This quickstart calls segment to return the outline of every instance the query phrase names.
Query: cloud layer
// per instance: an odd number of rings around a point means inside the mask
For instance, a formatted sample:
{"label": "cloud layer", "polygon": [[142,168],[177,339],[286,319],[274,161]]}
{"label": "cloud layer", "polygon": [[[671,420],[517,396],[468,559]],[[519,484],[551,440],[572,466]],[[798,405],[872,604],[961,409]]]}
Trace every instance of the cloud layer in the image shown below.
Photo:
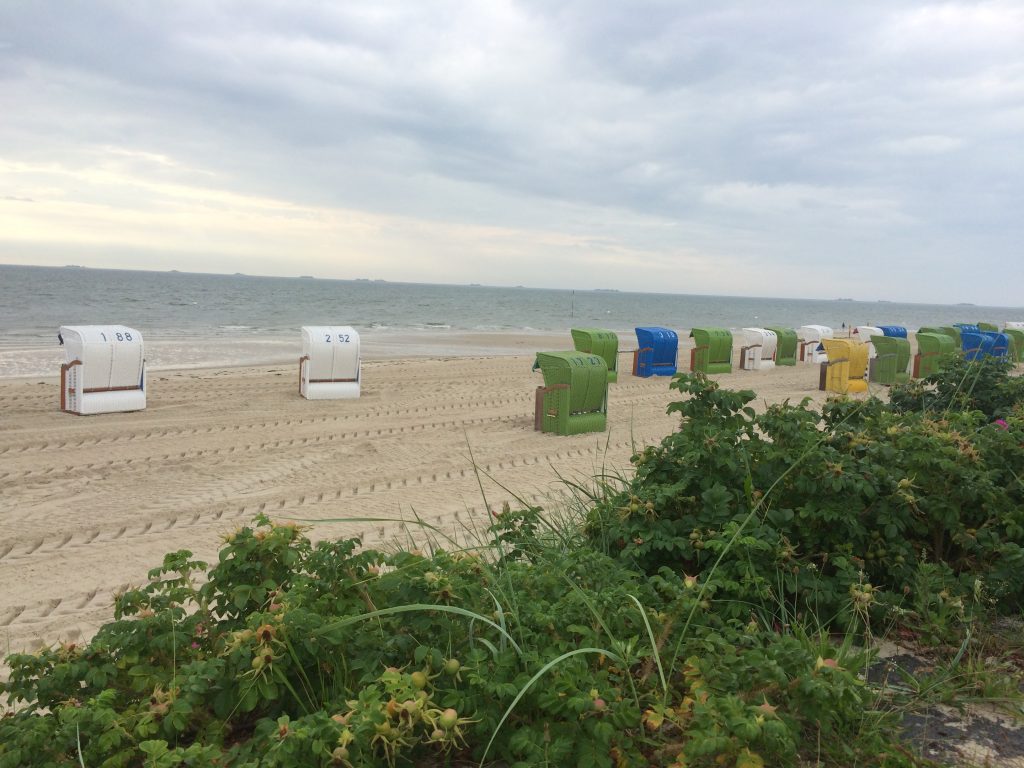
{"label": "cloud layer", "polygon": [[760,3],[598,2],[225,2],[137,3],[42,0],[0,7],[0,261],[346,277],[789,296],[831,296],[1021,305],[1024,178],[1024,7],[1015,2],[919,3],[897,1]]}

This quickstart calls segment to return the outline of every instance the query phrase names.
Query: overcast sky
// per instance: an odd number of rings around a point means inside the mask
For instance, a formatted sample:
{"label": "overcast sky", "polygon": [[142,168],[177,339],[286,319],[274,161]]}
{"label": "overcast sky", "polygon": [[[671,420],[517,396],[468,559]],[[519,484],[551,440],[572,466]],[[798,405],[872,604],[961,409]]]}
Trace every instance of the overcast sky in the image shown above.
{"label": "overcast sky", "polygon": [[1024,305],[1024,2],[738,2],[609,0],[404,2],[4,0],[0,5],[0,263],[95,266],[574,288],[613,288],[691,293]]}

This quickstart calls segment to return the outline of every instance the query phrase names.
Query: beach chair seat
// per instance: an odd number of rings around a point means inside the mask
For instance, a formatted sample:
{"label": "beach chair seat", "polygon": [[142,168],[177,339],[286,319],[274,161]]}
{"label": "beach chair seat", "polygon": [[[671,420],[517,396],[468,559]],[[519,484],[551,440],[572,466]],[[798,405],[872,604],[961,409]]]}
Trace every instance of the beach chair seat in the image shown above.
{"label": "beach chair seat", "polygon": [[545,385],[536,389],[535,418],[535,430],[561,435],[571,435],[605,430],[607,421],[607,395],[608,387],[607,364],[601,356],[573,351],[538,352],[534,365],[534,370],[540,369]]}
{"label": "beach chair seat", "polygon": [[691,352],[691,370],[695,372],[702,372],[709,375],[713,374],[730,373],[732,369],[733,339],[731,331],[725,328],[713,327],[693,328],[689,336],[695,340],[695,347]]}
{"label": "beach chair seat", "polygon": [[635,331],[637,338],[638,348],[634,355],[633,375],[640,377],[649,377],[653,375],[664,376],[674,376],[677,370],[678,338],[676,332],[666,328],[658,327],[636,327]]}
{"label": "beach chair seat", "polygon": [[783,366],[793,366],[797,363],[798,345],[798,337],[795,329],[776,326],[766,329],[776,334],[777,344],[775,358],[776,365]]}
{"label": "beach chair seat", "polygon": [[59,337],[63,341],[66,359],[61,368],[61,411],[82,415],[145,410],[146,406],[146,379],[145,356],[142,334],[136,329],[121,325],[90,325],[86,326],[60,326]]}
{"label": "beach chair seat", "polygon": [[812,324],[802,326],[797,329],[798,343],[798,359],[809,364],[819,364],[828,360],[822,340],[828,338],[833,338],[833,329],[827,326]]}
{"label": "beach chair seat", "polygon": [[775,367],[774,359],[777,348],[777,337],[774,332],[763,328],[750,327],[742,329],[743,340],[740,352],[740,370],[767,370]]}
{"label": "beach chair seat", "polygon": [[302,340],[302,355],[299,360],[299,391],[301,396],[310,400],[359,398],[361,391],[361,362],[359,334],[350,326],[303,326],[301,330]]}
{"label": "beach chair seat", "polygon": [[819,387],[826,391],[841,394],[850,394],[867,392],[868,345],[858,341],[843,339],[823,339],[822,343],[825,347],[828,360],[822,364],[823,373]]}
{"label": "beach chair seat", "polygon": [[617,375],[619,340],[617,335],[613,331],[593,328],[574,328],[570,331],[576,351],[599,355],[604,359],[608,368],[608,382],[612,383],[617,381]]}
{"label": "beach chair seat", "polygon": [[917,378],[925,378],[942,370],[956,354],[957,346],[953,337],[943,333],[925,332],[921,329],[916,335],[918,352],[915,358],[913,376]]}
{"label": "beach chair seat", "polygon": [[877,356],[871,369],[871,381],[885,385],[890,385],[906,383],[910,380],[909,366],[911,359],[911,344],[905,337],[875,335],[870,338],[877,352]]}

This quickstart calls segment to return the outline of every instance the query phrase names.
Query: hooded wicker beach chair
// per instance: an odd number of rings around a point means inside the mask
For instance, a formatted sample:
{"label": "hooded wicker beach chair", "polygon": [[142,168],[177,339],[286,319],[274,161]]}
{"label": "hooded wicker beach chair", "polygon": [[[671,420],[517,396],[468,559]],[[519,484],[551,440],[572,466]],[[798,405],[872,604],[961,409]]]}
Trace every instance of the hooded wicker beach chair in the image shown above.
{"label": "hooded wicker beach chair", "polygon": [[302,344],[302,355],[299,360],[299,390],[302,397],[310,400],[359,398],[361,390],[361,363],[359,334],[349,326],[305,326],[301,328]]}
{"label": "hooded wicker beach chair", "polygon": [[795,329],[775,326],[767,329],[775,333],[777,338],[777,344],[775,360],[777,366],[793,366],[797,363],[798,345],[798,337]]}
{"label": "hooded wicker beach chair", "polygon": [[911,378],[908,370],[911,360],[911,346],[909,341],[905,338],[893,336],[872,336],[871,340],[876,349],[877,355],[872,368],[871,380],[879,384],[888,385],[907,383]]}
{"label": "hooded wicker beach chair", "polygon": [[837,339],[825,339],[821,341],[825,348],[829,360],[822,364],[823,372],[819,386],[826,391],[841,394],[861,393],[867,391],[868,345],[855,340]]}
{"label": "hooded wicker beach chair", "polygon": [[742,345],[740,351],[740,370],[767,370],[775,367],[774,359],[777,348],[777,336],[773,331],[763,328],[750,327],[742,329]]}
{"label": "hooded wicker beach chair", "polygon": [[633,375],[640,377],[649,377],[653,375],[666,376],[673,376],[677,371],[678,337],[675,331],[660,327],[636,327],[635,331],[637,336],[638,348],[634,354]]}
{"label": "hooded wicker beach chair", "polygon": [[62,411],[84,415],[145,410],[146,406],[146,373],[143,338],[138,330],[121,325],[62,326],[59,330],[59,337],[64,345],[65,361],[61,368],[61,395],[60,406]]}
{"label": "hooded wicker beach chair", "polygon": [[691,370],[711,374],[728,373],[732,371],[732,362],[733,340],[732,334],[728,329],[715,327],[693,328],[690,335],[695,341],[695,347],[691,352]]}
{"label": "hooded wicker beach chair", "polygon": [[534,370],[540,369],[544,379],[544,386],[536,389],[535,429],[560,435],[568,435],[604,431],[606,427],[608,379],[607,364],[601,356],[573,351],[558,351],[537,353]]}
{"label": "hooded wicker beach chair", "polygon": [[827,326],[811,324],[802,326],[797,329],[798,343],[798,360],[812,364],[819,364],[828,360],[821,340],[833,338],[833,329]]}
{"label": "hooded wicker beach chair", "polygon": [[617,335],[609,330],[590,328],[573,328],[571,334],[576,351],[599,355],[604,359],[608,368],[608,379],[609,383],[617,381],[618,352],[619,343]]}
{"label": "hooded wicker beach chair", "polygon": [[944,333],[923,332],[923,330],[916,334],[918,350],[914,363],[914,377],[923,378],[934,374],[943,369],[956,354],[957,346],[954,338]]}

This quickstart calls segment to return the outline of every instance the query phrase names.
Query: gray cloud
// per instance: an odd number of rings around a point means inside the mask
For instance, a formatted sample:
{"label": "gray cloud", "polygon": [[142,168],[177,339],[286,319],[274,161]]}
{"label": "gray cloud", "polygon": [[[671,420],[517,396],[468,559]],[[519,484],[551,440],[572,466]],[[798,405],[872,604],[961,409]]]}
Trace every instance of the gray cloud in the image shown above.
{"label": "gray cloud", "polygon": [[[1024,127],[1024,13],[1015,2],[932,3],[872,0],[858,4],[792,3],[564,2],[326,4],[313,2],[43,2],[0,6],[0,101],[13,106],[0,124],[0,157],[11,162],[59,162],[73,168],[92,167],[97,151],[119,148],[148,154],[136,172],[166,180],[195,180],[203,172],[227,189],[312,205],[453,223],[564,233],[578,243],[537,273],[525,264],[511,282],[548,285],[573,279],[580,241],[626,249],[659,265],[674,254],[738,267],[728,286],[743,294],[835,295],[1020,304],[1022,161],[1019,137]],[[601,245],[593,245],[606,284],[635,276],[603,261]],[[683,274],[672,290],[721,291],[724,284],[692,282]],[[27,197],[15,178],[0,179],[0,193]],[[102,202],[114,206],[131,191],[105,189]],[[407,275],[428,280],[409,252]],[[978,273],[1006,275],[991,286],[978,284]],[[154,172],[153,155],[169,159]]]}

